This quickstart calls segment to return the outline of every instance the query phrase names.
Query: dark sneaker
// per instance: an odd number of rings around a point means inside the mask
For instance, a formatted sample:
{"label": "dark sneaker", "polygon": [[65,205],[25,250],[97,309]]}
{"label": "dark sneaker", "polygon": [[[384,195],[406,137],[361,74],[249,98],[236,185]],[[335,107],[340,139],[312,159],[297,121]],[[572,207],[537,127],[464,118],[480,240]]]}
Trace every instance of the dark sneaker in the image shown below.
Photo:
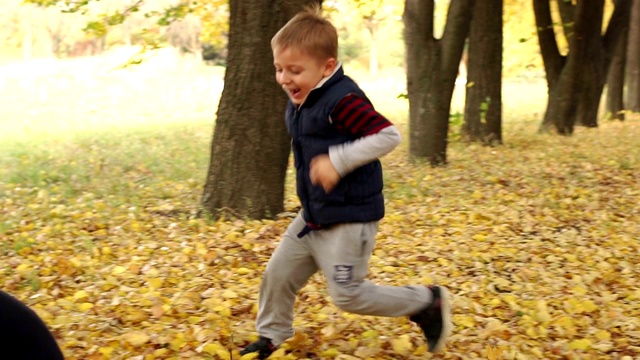
{"label": "dark sneaker", "polygon": [[258,340],[250,344],[244,349],[240,353],[240,355],[244,355],[257,352],[259,353],[257,359],[266,359],[278,348],[272,343],[271,339],[261,336]]}
{"label": "dark sneaker", "polygon": [[418,324],[424,333],[428,346],[428,351],[432,353],[439,352],[444,346],[452,328],[451,319],[451,312],[447,289],[441,286],[429,286],[428,288],[432,291],[433,297],[433,301],[422,311],[410,317],[410,320]]}

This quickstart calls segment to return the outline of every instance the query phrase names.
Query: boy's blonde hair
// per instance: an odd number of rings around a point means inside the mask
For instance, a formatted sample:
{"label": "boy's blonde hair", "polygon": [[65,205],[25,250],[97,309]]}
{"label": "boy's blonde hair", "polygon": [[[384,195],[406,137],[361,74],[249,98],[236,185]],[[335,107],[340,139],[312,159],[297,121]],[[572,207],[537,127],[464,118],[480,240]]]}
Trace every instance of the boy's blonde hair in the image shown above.
{"label": "boy's blonde hair", "polygon": [[279,30],[271,40],[271,46],[273,50],[277,49],[282,50],[292,47],[320,60],[325,60],[331,58],[337,58],[338,54],[338,39],[337,30],[329,20],[322,16],[320,6],[316,5],[307,7],[296,15]]}

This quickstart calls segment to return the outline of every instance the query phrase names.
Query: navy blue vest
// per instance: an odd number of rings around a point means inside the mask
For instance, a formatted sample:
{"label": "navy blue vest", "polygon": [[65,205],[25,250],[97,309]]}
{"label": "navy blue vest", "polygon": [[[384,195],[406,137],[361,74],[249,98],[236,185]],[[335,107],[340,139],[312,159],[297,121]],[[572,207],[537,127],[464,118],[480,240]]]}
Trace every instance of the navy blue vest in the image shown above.
{"label": "navy blue vest", "polygon": [[286,122],[287,128],[292,137],[292,143],[296,172],[297,192],[303,208],[305,220],[316,225],[324,226],[338,223],[379,221],[384,215],[383,181],[381,163],[377,160],[358,168],[343,178],[331,192],[326,193],[320,185],[312,185],[309,173],[311,159],[320,154],[328,154],[329,146],[355,141],[355,137],[340,133],[329,120],[330,114],[338,103],[348,94],[355,94],[369,101],[366,96],[353,80],[345,75],[340,67],[333,76],[319,88],[313,89],[299,108],[289,101],[286,113]]}

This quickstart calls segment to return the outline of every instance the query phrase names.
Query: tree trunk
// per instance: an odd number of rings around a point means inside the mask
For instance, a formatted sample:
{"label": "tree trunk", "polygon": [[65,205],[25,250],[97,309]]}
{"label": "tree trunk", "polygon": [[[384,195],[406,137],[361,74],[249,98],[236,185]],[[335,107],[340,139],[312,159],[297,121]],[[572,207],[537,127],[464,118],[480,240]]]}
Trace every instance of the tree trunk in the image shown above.
{"label": "tree trunk", "polygon": [[[606,114],[607,118],[612,119],[625,120],[623,95],[624,89],[625,70],[627,46],[628,42],[629,18],[632,0],[614,0],[616,10],[610,22],[616,22],[616,24],[611,24],[609,29],[614,29],[614,25],[617,31],[609,30],[605,36],[605,47],[608,43],[613,49],[607,51],[608,55],[607,60],[609,67],[607,81]],[[606,38],[611,36],[613,39]]]}
{"label": "tree trunk", "polygon": [[578,105],[576,115],[577,124],[588,127],[598,127],[598,111],[603,90],[606,82],[608,66],[605,57],[605,49],[601,32],[604,13],[604,0],[583,0],[576,6],[576,13],[579,18],[575,24],[576,46],[579,57],[575,60],[579,62],[577,75],[581,88],[579,92]]}
{"label": "tree trunk", "polygon": [[562,69],[567,61],[566,56],[562,56],[553,30],[553,21],[551,15],[550,1],[545,0],[533,0],[534,9],[537,31],[547,82],[549,94],[557,85]]}
{"label": "tree trunk", "polygon": [[618,45],[615,51],[615,55],[613,59],[610,67],[607,81],[606,116],[607,119],[625,120],[623,95],[624,87],[624,77],[626,50],[625,42]]}
{"label": "tree trunk", "polygon": [[434,0],[406,0],[404,14],[407,73],[407,87],[409,100],[410,152],[412,156],[426,158],[434,166],[446,164],[447,160],[446,154],[449,125],[449,111],[458,68],[470,24],[472,6],[470,0],[452,0],[450,4],[444,33],[441,39],[435,39],[433,31],[434,17]]}
{"label": "tree trunk", "polygon": [[502,68],[502,17],[495,14],[502,14],[503,0],[489,0],[491,1],[475,2],[471,24],[468,55],[469,61],[465,102],[465,112],[463,130],[463,137],[469,141],[479,141],[489,145],[496,143],[502,143],[502,134],[501,130],[502,120],[501,82]]}
{"label": "tree trunk", "polygon": [[565,38],[569,38],[573,34],[574,30],[575,20],[576,15],[575,10],[575,3],[571,1],[555,1],[558,8],[560,19],[564,34]]}
{"label": "tree trunk", "polygon": [[285,129],[284,118],[286,95],[275,81],[272,54],[270,43],[272,36],[294,15],[306,5],[321,2],[321,0],[273,0],[270,6],[264,6],[263,1],[230,0],[230,25],[228,51],[228,64],[225,76],[225,84],[220,100],[211,150],[211,158],[201,203],[206,211],[215,214],[222,210],[227,210],[237,216],[246,216],[252,218],[274,217],[283,210],[284,183],[290,148],[290,139]]}
{"label": "tree trunk", "polygon": [[[568,6],[573,6],[575,11],[574,22],[571,27],[566,27],[568,32],[569,53],[565,59],[559,53],[552,27],[549,2],[545,0],[533,0],[539,40],[546,71],[549,91],[549,99],[541,130],[547,130],[554,125],[558,133],[566,135],[572,134],[576,123],[591,127],[597,126],[597,117],[599,102],[606,78],[614,43],[621,33],[619,29],[620,21],[611,21],[604,39],[601,32],[604,8],[604,0],[588,0],[578,1],[576,6],[563,1],[563,18],[568,18]],[[623,7],[617,6],[612,19],[619,19]]]}
{"label": "tree trunk", "polygon": [[548,91],[548,103],[544,118],[541,127],[541,131],[548,131],[554,124],[549,113],[550,104],[555,96],[562,71],[567,61],[567,57],[561,55],[553,27],[553,21],[551,13],[550,1],[544,0],[533,0],[534,12],[539,43],[544,65]]}
{"label": "tree trunk", "polygon": [[633,0],[629,32],[627,55],[627,108],[634,112],[640,112],[640,0]]}

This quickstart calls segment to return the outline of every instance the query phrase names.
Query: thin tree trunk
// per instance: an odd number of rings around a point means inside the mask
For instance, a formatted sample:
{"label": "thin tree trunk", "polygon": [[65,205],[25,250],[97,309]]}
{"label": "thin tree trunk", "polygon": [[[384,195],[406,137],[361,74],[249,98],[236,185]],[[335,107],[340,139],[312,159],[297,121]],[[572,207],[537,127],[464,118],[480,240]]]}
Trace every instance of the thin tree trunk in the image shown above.
{"label": "thin tree trunk", "polygon": [[[555,34],[553,28],[553,21],[551,15],[550,1],[546,0],[533,0],[533,5],[537,31],[547,82],[549,103],[555,98],[555,94],[562,71],[567,61],[567,57],[561,55]],[[545,117],[541,126],[541,131],[548,131],[554,124],[551,117],[545,113]]]}
{"label": "thin tree trunk", "polygon": [[495,14],[502,14],[503,0],[490,0],[475,3],[471,24],[468,55],[469,61],[465,102],[465,110],[463,135],[467,141],[480,141],[488,145],[496,143],[502,143],[502,134],[501,130],[502,120],[501,82],[502,68],[502,17]]}
{"label": "thin tree trunk", "polygon": [[630,10],[632,4],[632,0],[615,0],[614,2],[616,9],[610,21],[609,27],[605,37],[605,47],[607,47],[607,59],[608,69],[606,107],[606,116],[610,119],[625,120],[623,95],[624,87],[625,69],[629,27]]}
{"label": "thin tree trunk", "polygon": [[640,0],[633,0],[629,32],[627,56],[627,108],[631,111],[636,112],[640,112]]}
{"label": "thin tree trunk", "polygon": [[289,137],[286,132],[283,118],[287,95],[277,86],[274,77],[272,51],[270,47],[270,39],[291,17],[306,5],[321,2],[317,0],[275,0],[266,8],[262,1],[230,0],[230,23],[228,65],[225,75],[225,85],[221,96],[211,150],[211,158],[206,182],[201,202],[205,210],[215,215],[221,210],[228,210],[234,214],[254,218],[274,217],[283,210],[284,186],[285,175],[290,150]]}
{"label": "thin tree trunk", "polygon": [[623,93],[624,91],[625,58],[626,48],[623,44],[619,44],[616,49],[616,55],[613,59],[610,67],[607,82],[606,113],[605,115],[607,119],[625,120]]}
{"label": "thin tree trunk", "polygon": [[405,40],[407,59],[407,84],[410,112],[410,152],[412,156],[426,158],[434,166],[446,164],[447,160],[446,154],[448,139],[450,105],[459,64],[470,25],[472,5],[471,0],[452,0],[450,4],[444,33],[441,39],[435,39],[433,31],[434,1],[414,0],[406,0],[403,18],[405,26]]}
{"label": "thin tree trunk", "polygon": [[574,2],[561,0],[559,1],[556,0],[556,4],[558,7],[561,23],[565,37],[565,38],[569,38],[573,35],[574,31],[574,27],[576,19],[575,7]]}

